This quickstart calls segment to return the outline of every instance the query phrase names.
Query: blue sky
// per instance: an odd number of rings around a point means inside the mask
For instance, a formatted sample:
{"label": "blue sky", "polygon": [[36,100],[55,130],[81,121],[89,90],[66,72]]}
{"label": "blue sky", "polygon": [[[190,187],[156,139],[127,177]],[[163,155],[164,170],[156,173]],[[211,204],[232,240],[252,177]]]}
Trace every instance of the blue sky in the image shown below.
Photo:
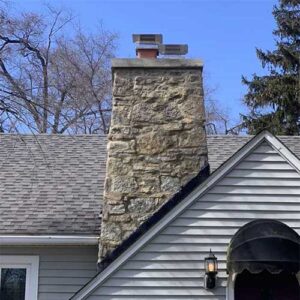
{"label": "blue sky", "polygon": [[[202,59],[205,67],[205,75],[210,86],[217,87],[215,96],[230,113],[233,120],[238,119],[240,113],[246,111],[240,100],[247,89],[241,84],[241,74],[249,76],[255,72],[262,75],[262,70],[255,52],[255,47],[266,49],[273,49],[275,44],[272,34],[275,24],[272,14],[272,6],[278,2],[273,0],[161,0],[53,0],[48,2],[70,8],[87,30],[93,30],[101,19],[106,28],[115,31],[119,34],[119,45],[117,53],[117,57],[134,57],[135,53],[131,38],[131,33],[163,33],[165,43],[187,43],[189,47],[188,57]],[[36,0],[14,0],[18,9],[40,10],[43,2]]]}

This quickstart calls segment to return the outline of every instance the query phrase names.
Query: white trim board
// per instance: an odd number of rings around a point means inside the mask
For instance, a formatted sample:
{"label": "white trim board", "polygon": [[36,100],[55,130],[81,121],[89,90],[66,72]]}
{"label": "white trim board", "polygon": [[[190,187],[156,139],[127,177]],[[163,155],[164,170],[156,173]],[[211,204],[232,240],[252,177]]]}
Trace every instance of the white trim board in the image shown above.
{"label": "white trim board", "polygon": [[202,184],[195,188],[195,190],[188,195],[184,201],[182,201],[176,206],[158,222],[151,228],[123,253],[118,257],[107,267],[71,298],[73,300],[81,300],[85,299],[94,291],[114,272],[140,249],[157,234],[162,230],[180,214],[191,205],[200,197],[204,194],[229,172],[244,158],[253,150],[264,141],[268,142],[272,147],[280,155],[300,173],[300,162],[298,158],[274,136],[270,133],[266,131],[263,131],[252,139],[243,147],[238,151],[227,161],[220,167]]}
{"label": "white trim board", "polygon": [[31,236],[27,235],[0,235],[0,246],[22,246],[55,245],[59,246],[62,245],[77,245],[81,246],[90,245],[98,245],[99,236],[76,236],[52,235]]}

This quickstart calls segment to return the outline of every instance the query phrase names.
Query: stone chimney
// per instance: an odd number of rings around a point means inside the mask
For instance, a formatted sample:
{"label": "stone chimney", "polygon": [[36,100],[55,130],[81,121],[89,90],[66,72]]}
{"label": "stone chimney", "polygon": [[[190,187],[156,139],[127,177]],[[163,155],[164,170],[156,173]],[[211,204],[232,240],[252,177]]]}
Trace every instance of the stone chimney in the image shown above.
{"label": "stone chimney", "polygon": [[156,211],[175,193],[192,178],[207,164],[207,151],[206,136],[204,126],[204,114],[202,75],[202,62],[198,60],[186,59],[113,59],[112,63],[113,83],[113,105],[112,118],[108,141],[107,173],[105,187],[99,257],[102,258],[124,240],[144,221]]}

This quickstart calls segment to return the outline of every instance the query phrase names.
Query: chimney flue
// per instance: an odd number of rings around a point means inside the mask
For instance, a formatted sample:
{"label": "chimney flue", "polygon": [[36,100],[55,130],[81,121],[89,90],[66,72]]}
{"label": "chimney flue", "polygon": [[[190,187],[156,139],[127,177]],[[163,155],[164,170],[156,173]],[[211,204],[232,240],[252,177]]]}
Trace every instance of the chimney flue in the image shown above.
{"label": "chimney flue", "polygon": [[136,52],[137,58],[143,58],[156,59],[159,53],[158,51],[158,47],[154,47],[157,45],[153,45],[146,47],[141,47],[141,45],[140,45],[136,48]]}
{"label": "chimney flue", "polygon": [[133,34],[133,42],[136,43],[136,54],[138,58],[141,58],[156,59],[159,54],[159,46],[162,42],[162,35],[160,34]]}

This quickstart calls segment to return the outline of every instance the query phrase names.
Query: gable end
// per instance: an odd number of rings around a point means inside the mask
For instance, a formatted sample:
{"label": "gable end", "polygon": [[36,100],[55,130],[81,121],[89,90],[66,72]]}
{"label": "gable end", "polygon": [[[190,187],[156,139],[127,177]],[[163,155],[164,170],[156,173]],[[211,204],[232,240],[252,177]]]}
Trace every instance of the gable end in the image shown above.
{"label": "gable end", "polygon": [[[226,275],[226,252],[228,243],[238,228],[250,220],[259,218],[263,215],[268,218],[276,218],[286,220],[292,228],[300,228],[300,204],[293,195],[300,195],[299,184],[299,160],[277,139],[267,132],[263,132],[254,138],[227,161],[206,180],[198,186],[173,208],[156,223],[145,233],[142,226],[137,240],[123,252],[108,266],[103,266],[103,271],[96,276],[90,283],[75,295],[72,299],[86,299],[92,292],[95,297],[111,297],[108,299],[121,299],[131,297],[131,299],[146,299],[151,285],[151,297],[176,296],[180,299],[187,299],[187,296],[198,296],[201,300],[212,294],[204,289],[202,285],[193,286],[194,281],[203,278],[203,260],[210,247],[217,253],[220,263],[220,287],[214,291],[221,297],[225,297]],[[146,282],[143,290],[134,288],[139,277],[144,278]],[[160,286],[166,287],[160,290],[151,280],[158,276],[157,280],[166,279]],[[176,278],[180,278],[192,287],[176,286]],[[276,185],[276,177],[280,181],[281,175],[285,178],[283,186]],[[286,198],[287,206],[281,205],[281,200]],[[123,283],[116,287],[116,280]],[[275,183],[267,181],[275,177]],[[284,195],[291,190],[292,196]],[[255,191],[261,196],[263,198],[256,197]],[[99,287],[104,281],[106,286]],[[276,194],[278,199],[274,198]]]}

